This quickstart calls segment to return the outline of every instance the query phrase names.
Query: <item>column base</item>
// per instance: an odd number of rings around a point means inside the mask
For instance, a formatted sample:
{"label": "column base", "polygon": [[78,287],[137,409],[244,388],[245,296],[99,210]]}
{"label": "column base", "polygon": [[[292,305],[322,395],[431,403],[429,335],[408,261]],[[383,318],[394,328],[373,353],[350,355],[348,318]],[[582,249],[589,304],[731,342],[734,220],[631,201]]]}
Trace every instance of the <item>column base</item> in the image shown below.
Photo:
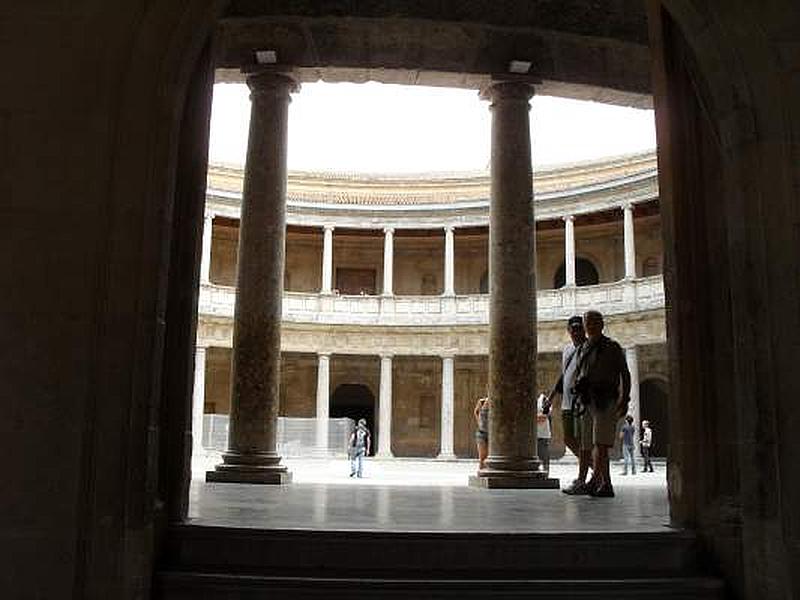
{"label": "column base", "polygon": [[285,469],[283,471],[273,470],[258,470],[260,471],[232,469],[209,471],[206,472],[206,482],[223,483],[259,484],[268,485],[282,485],[292,483],[292,473]]}
{"label": "column base", "polygon": [[550,478],[548,472],[541,470],[541,464],[538,458],[514,457],[497,455],[487,457],[485,468],[478,471],[477,475],[469,476],[469,486],[490,489],[560,489],[560,483],[558,479]]}
{"label": "column base", "polygon": [[453,453],[449,453],[443,454],[439,453],[441,454],[437,455],[436,459],[442,461],[452,461],[457,460],[457,456]]}
{"label": "column base", "polygon": [[215,470],[206,472],[206,481],[218,483],[234,483],[280,485],[291,483],[292,477],[286,466],[280,465],[280,456],[272,452],[247,454],[230,451],[223,454],[223,463],[216,465]]}
{"label": "column base", "polygon": [[474,487],[488,489],[560,489],[560,483],[559,479],[548,477],[547,473],[543,472],[539,472],[512,474],[493,474],[489,473],[483,474],[479,472],[479,474],[470,476],[468,483],[470,487]]}

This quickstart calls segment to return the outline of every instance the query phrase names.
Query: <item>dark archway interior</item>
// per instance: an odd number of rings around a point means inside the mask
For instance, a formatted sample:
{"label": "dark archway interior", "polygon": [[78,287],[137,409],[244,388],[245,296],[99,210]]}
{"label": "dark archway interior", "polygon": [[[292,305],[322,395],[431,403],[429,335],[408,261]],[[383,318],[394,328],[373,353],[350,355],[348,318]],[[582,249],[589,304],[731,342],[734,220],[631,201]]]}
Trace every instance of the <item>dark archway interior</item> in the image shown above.
{"label": "dark archway interior", "polygon": [[349,418],[356,422],[361,418],[365,418],[372,437],[370,455],[374,455],[377,447],[377,433],[375,429],[375,397],[367,386],[360,384],[342,384],[337,387],[330,399],[330,418]]}
{"label": "dark archway interior", "polygon": [[659,457],[667,457],[669,437],[668,393],[666,383],[656,379],[648,379],[640,383],[640,411],[641,419],[650,421],[653,437],[652,456]]}
{"label": "dark archway interior", "polygon": [[[595,285],[599,283],[599,274],[593,263],[588,259],[577,257],[575,266],[576,272],[576,286],[582,286]],[[555,274],[554,281],[554,288],[560,288],[565,285],[566,277],[566,264],[562,262]]]}

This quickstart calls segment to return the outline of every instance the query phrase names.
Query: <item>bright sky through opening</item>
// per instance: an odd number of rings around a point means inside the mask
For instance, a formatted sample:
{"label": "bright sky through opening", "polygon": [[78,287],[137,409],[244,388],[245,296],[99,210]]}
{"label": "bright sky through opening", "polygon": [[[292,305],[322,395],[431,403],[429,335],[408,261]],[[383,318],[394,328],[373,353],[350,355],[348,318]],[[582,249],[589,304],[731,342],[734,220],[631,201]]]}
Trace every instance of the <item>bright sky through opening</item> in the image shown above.
{"label": "bright sky through opening", "polygon": [[[490,151],[490,114],[488,102],[480,100],[475,90],[379,84],[306,83],[290,103],[288,170],[327,171],[366,173],[417,173],[451,171],[487,171]],[[655,149],[654,111],[635,109],[549,97],[534,97],[530,114],[534,166],[582,161]],[[246,151],[250,106],[246,85],[218,84],[214,88],[209,158],[211,162],[243,165]]]}

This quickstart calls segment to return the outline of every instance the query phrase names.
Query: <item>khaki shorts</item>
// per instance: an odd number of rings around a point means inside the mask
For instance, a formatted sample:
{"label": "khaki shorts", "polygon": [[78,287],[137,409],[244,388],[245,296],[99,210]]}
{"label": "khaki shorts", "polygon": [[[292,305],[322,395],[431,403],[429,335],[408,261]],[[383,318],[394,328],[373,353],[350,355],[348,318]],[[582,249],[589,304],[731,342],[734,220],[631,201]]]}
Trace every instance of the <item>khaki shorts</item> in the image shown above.
{"label": "khaki shorts", "polygon": [[574,438],[580,442],[580,425],[579,420],[580,418],[575,415],[572,410],[563,410],[561,414],[564,434],[564,438]]}
{"label": "khaki shorts", "polygon": [[593,406],[588,407],[583,414],[581,418],[580,436],[581,448],[588,449],[595,445],[609,446],[614,446],[617,434],[617,426],[619,418],[616,414],[616,405],[613,401],[609,406],[599,411]]}

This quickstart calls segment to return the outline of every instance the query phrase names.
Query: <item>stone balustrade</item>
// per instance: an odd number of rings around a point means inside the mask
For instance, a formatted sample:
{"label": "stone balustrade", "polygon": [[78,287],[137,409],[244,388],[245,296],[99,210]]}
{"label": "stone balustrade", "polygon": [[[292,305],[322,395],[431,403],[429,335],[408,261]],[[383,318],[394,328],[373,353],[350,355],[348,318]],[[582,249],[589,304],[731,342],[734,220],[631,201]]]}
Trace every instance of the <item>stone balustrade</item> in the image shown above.
{"label": "stone balustrade", "polygon": [[[285,292],[283,300],[283,318],[285,322],[323,324],[400,326],[407,325],[450,326],[467,325],[488,325],[489,295],[477,294],[449,296],[370,296],[326,295],[315,293]],[[556,321],[591,308],[608,315],[632,313],[663,308],[665,303],[663,279],[660,275],[589,286],[542,290],[537,293],[538,321]],[[199,314],[233,318],[236,288],[211,284],[201,284]]]}

